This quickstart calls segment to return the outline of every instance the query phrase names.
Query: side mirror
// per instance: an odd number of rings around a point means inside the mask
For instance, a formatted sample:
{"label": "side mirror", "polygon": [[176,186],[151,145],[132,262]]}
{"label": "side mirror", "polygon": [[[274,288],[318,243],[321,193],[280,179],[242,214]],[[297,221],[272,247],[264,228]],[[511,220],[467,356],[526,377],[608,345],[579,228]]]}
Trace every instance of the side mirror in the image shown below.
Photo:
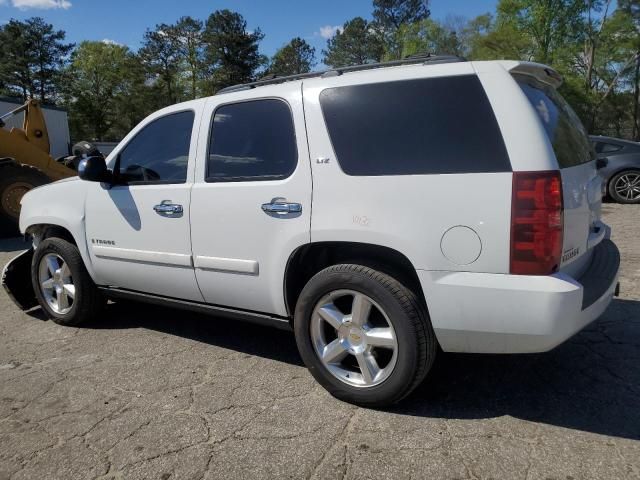
{"label": "side mirror", "polygon": [[104,157],[97,157],[93,156],[82,160],[78,166],[78,174],[81,179],[86,181],[112,183],[113,178],[112,172],[107,169],[106,163]]}

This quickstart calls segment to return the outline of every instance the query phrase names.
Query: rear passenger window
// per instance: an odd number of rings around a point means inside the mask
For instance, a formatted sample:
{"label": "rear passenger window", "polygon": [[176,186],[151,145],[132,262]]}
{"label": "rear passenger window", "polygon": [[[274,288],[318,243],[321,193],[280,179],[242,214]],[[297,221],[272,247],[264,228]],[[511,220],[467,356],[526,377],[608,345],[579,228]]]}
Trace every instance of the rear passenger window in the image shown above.
{"label": "rear passenger window", "polygon": [[265,99],[221,106],[215,111],[210,139],[206,178],[206,182],[272,180],[286,178],[294,171],[297,164],[297,149],[292,116],[289,106],[283,100]]}
{"label": "rear passenger window", "polygon": [[477,76],[465,75],[452,77],[423,79],[331,88],[323,91],[320,96],[321,107],[338,162],[345,174],[360,176],[498,172],[512,171],[502,136],[490,104]]}

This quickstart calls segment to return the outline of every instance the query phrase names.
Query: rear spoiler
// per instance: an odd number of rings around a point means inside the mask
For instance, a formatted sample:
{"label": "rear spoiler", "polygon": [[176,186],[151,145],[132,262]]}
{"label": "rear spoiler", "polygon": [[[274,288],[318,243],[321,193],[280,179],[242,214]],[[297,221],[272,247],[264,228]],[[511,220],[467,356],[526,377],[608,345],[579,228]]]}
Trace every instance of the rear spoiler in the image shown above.
{"label": "rear spoiler", "polygon": [[549,85],[557,89],[563,84],[563,78],[559,73],[550,67],[542,64],[531,62],[518,62],[514,67],[509,69],[509,72],[513,74],[525,75],[530,76],[541,82]]}

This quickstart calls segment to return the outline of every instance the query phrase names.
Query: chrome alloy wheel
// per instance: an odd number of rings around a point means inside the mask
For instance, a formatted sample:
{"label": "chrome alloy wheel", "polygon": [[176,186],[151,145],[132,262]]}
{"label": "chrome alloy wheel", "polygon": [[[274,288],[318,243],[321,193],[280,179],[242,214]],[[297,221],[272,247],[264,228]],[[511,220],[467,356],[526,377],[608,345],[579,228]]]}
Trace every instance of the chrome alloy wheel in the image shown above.
{"label": "chrome alloy wheel", "polygon": [[338,290],[328,294],[317,303],[312,314],[310,333],[315,352],[327,370],[335,377],[346,384],[356,387],[370,387],[380,384],[390,376],[396,364],[398,349],[398,343],[394,329],[388,317],[381,307],[368,296],[352,290]]}
{"label": "chrome alloy wheel", "polygon": [[628,173],[618,178],[614,186],[616,192],[619,197],[632,201],[640,199],[640,173]]}
{"label": "chrome alloy wheel", "polygon": [[65,261],[58,255],[53,253],[49,253],[42,257],[39,266],[39,283],[41,290],[43,296],[50,308],[56,313],[62,315],[67,313],[71,310],[75,296],[75,288],[69,267]]}

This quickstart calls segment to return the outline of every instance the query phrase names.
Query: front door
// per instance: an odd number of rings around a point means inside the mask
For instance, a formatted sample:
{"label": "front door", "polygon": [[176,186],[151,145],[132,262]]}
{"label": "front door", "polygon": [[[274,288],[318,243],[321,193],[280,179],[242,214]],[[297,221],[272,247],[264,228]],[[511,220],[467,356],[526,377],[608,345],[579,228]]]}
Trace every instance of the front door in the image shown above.
{"label": "front door", "polygon": [[200,117],[199,112],[190,109],[170,113],[159,114],[137,128],[111,160],[116,182],[113,186],[95,183],[89,189],[86,210],[86,228],[88,245],[98,283],[138,291],[176,298],[202,301],[197,285],[192,264],[189,221],[190,195],[192,184],[198,129],[194,127]]}
{"label": "front door", "polygon": [[191,220],[192,226],[193,258],[197,279],[205,300],[209,303],[280,315],[287,314],[283,299],[285,272],[288,258],[295,249],[310,241],[311,177],[302,106],[301,85],[285,85],[270,87],[270,98],[260,98],[262,91],[243,92],[242,100],[233,100],[234,94],[219,95],[209,100],[204,113],[199,158],[205,158],[206,162],[199,162],[192,194]]}

